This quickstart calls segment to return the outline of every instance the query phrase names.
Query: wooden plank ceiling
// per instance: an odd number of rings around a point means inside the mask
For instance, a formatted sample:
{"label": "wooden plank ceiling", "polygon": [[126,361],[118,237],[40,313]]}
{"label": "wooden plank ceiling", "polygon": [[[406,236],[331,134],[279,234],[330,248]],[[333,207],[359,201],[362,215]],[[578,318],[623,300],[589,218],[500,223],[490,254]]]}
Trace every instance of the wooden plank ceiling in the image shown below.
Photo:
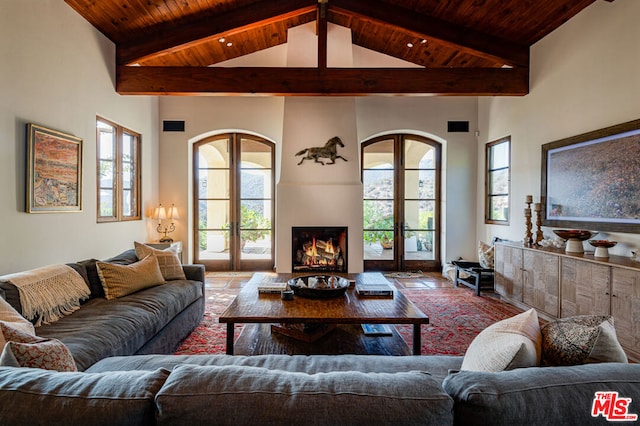
{"label": "wooden plank ceiling", "polygon": [[[75,10],[116,45],[116,91],[121,94],[180,95],[222,94],[313,95],[359,95],[382,94],[441,95],[526,95],[529,89],[529,47],[597,0],[264,0],[64,0]],[[318,66],[314,68],[228,68],[215,65],[227,60],[249,54],[287,42],[287,29],[314,21],[318,32]],[[327,22],[351,28],[353,44],[419,65],[412,68],[363,69],[327,68],[326,63],[326,30]]]}

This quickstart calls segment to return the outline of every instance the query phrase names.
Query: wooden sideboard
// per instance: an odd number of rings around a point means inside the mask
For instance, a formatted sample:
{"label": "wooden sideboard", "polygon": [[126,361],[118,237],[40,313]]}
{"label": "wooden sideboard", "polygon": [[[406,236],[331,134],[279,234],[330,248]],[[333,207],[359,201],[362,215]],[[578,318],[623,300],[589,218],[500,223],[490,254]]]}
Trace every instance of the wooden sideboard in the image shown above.
{"label": "wooden sideboard", "polygon": [[577,254],[567,253],[560,249],[537,247],[525,247],[521,244],[509,243],[497,243],[495,249],[495,288],[505,301],[526,309],[532,307],[536,309],[541,317],[548,320],[570,316],[594,314],[613,315],[618,338],[631,360],[640,361],[640,263],[623,256],[611,256],[606,259],[595,258],[592,253]]}

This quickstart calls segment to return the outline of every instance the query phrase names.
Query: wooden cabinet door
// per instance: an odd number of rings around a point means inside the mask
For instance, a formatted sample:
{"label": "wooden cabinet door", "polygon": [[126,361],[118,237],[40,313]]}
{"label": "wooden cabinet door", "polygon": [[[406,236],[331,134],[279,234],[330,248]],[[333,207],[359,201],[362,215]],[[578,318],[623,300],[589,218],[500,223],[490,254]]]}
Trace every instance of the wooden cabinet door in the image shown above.
{"label": "wooden cabinet door", "polygon": [[615,326],[618,339],[623,346],[640,355],[640,272],[622,268],[612,267],[612,273],[611,314],[614,316]]}
{"label": "wooden cabinet door", "polygon": [[495,262],[494,273],[495,287],[496,291],[505,298],[520,302],[522,301],[522,271],[523,249],[500,244],[496,244],[495,249]]}
{"label": "wooden cabinet door", "polygon": [[523,256],[522,287],[522,299],[524,303],[548,314],[557,317],[559,313],[559,256],[528,250],[524,250]]}
{"label": "wooden cabinet door", "polygon": [[605,265],[601,265],[570,258],[562,258],[560,275],[562,299],[560,317],[566,317],[580,315],[609,315],[611,310],[610,301],[610,286],[611,268]]}

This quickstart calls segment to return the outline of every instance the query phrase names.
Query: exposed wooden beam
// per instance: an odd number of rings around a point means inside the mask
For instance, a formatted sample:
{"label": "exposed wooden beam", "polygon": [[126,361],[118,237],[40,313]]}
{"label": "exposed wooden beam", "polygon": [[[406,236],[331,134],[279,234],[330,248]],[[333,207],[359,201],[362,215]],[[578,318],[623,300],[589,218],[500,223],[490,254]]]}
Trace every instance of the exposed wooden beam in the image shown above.
{"label": "exposed wooden beam", "polygon": [[380,24],[394,27],[401,31],[408,31],[414,33],[417,37],[427,39],[436,39],[440,42],[474,55],[501,62],[508,65],[525,67],[529,67],[529,48],[509,41],[474,30],[457,25],[395,5],[376,0],[330,0],[329,7],[340,9],[347,13],[355,14],[361,19],[374,21]]}
{"label": "exposed wooden beam", "polygon": [[301,15],[316,10],[316,0],[263,0],[256,3],[216,15],[215,19],[209,17],[192,20],[186,20],[180,23],[165,23],[150,27],[146,33],[147,37],[118,44],[116,51],[116,60],[119,65],[129,65],[145,59],[171,52],[205,41],[216,38],[222,35],[228,36],[246,30],[259,27],[267,23]]}
{"label": "exposed wooden beam", "polygon": [[317,18],[318,52],[318,59],[317,63],[319,68],[327,68],[327,39],[328,33],[327,10],[327,0],[318,1]]}
{"label": "exposed wooden beam", "polygon": [[481,96],[486,95],[526,95],[529,89],[528,68],[413,68],[409,69],[351,68],[269,68],[177,67],[142,67],[118,66],[116,80],[116,91],[123,95],[238,95],[242,94],[355,96],[376,94],[455,95]]}

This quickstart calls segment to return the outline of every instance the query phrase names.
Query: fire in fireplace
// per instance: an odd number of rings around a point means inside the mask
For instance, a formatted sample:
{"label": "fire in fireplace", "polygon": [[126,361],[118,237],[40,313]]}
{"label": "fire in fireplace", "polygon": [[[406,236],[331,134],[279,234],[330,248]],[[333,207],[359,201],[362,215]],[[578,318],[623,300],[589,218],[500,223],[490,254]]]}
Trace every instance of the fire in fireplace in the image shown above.
{"label": "fire in fireplace", "polygon": [[292,270],[295,272],[347,272],[347,227],[292,227]]}

